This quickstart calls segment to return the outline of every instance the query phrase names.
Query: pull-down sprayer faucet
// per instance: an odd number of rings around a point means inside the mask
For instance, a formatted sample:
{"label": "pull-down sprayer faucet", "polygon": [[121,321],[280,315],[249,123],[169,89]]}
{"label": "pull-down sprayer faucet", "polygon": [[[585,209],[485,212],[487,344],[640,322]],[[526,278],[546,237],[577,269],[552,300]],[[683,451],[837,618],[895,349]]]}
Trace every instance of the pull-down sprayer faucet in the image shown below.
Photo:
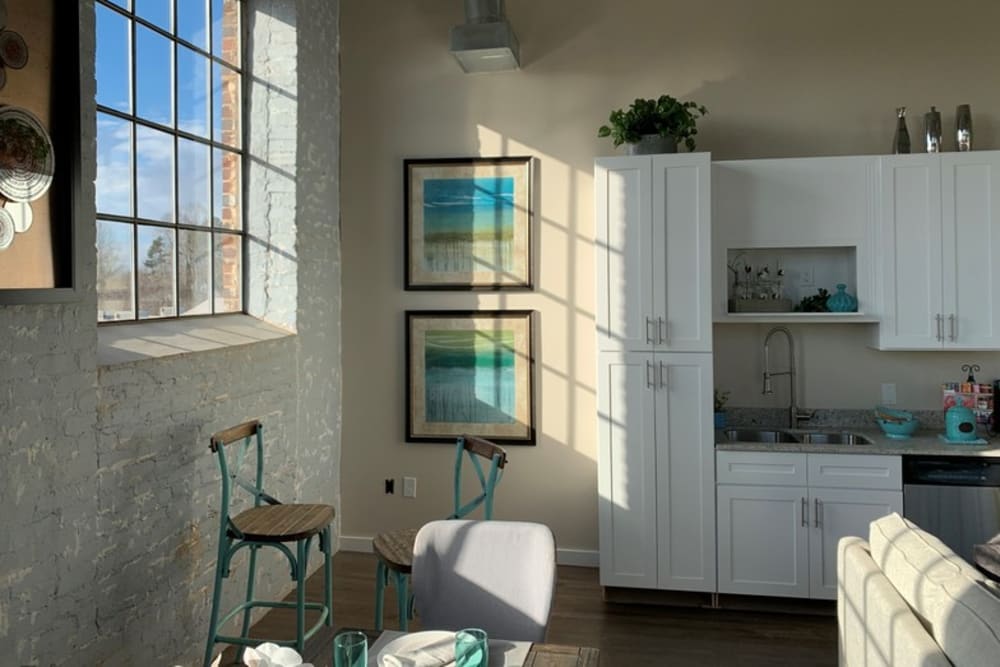
{"label": "pull-down sprayer faucet", "polygon": [[[797,428],[799,421],[807,420],[812,417],[812,412],[800,410],[797,403],[795,354],[794,342],[791,332],[785,327],[779,326],[771,329],[765,337],[763,347],[763,359],[764,365],[762,394],[769,394],[773,393],[771,378],[775,376],[789,375],[790,404],[788,410],[790,428]],[[788,371],[771,372],[769,364],[769,343],[772,336],[777,333],[782,333],[786,337],[788,346]]]}

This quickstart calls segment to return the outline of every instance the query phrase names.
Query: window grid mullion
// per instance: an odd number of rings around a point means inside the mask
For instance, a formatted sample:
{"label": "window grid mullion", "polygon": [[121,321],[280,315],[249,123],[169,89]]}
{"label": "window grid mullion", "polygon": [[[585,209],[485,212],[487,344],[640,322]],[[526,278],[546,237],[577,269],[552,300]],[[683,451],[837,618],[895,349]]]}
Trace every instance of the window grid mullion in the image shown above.
{"label": "window grid mullion", "polygon": [[[240,312],[247,313],[246,288],[249,277],[247,240],[244,214],[248,199],[244,179],[249,159],[244,147],[248,145],[247,106],[244,102],[243,69],[247,54],[243,10],[239,9],[240,53],[241,65],[236,66],[213,54],[214,36],[212,28],[214,8],[210,1],[207,5],[208,52],[136,15],[134,5],[129,11],[104,0],[96,0],[99,4],[123,15],[129,22],[129,114],[98,104],[96,110],[129,123],[131,152],[130,176],[131,188],[130,216],[100,215],[102,219],[129,224],[131,232],[132,258],[132,289],[133,323],[150,319],[171,319],[167,317],[140,318],[139,259],[139,226],[147,226],[172,231],[174,242],[174,319],[180,318],[180,232],[187,231],[207,233],[209,241],[209,283],[210,315],[217,314],[215,295],[215,256],[216,240],[231,236],[239,239],[241,261]],[[173,223],[142,219],[139,215],[138,166],[138,130],[140,126],[171,134],[173,146]],[[172,52],[172,73],[171,98],[172,127],[141,118],[137,114],[137,26],[144,27],[168,39]],[[189,48],[208,59],[208,71],[206,79],[209,123],[207,138],[179,129],[179,45]],[[180,142],[183,138],[208,146],[209,218],[207,225],[183,224],[180,219]],[[216,65],[236,74],[240,85],[238,100],[240,147],[235,148],[214,139],[215,107],[213,97],[213,74]],[[214,214],[216,199],[214,179],[214,157],[217,150],[222,158],[227,154],[236,154],[239,165],[239,194],[240,206],[236,229],[216,227]],[[177,29],[179,12],[176,1],[172,0],[171,14],[173,34]],[[101,324],[124,323],[130,320],[100,322]]]}
{"label": "window grid mullion", "polygon": [[173,155],[173,220],[174,224],[172,261],[173,267],[173,276],[174,316],[180,316],[180,280],[179,271],[180,235],[175,226],[180,222],[179,174],[180,170],[180,146],[177,132],[179,128],[178,49],[176,39],[177,25],[176,4],[175,0],[170,0],[170,9],[169,9],[171,32],[169,36],[172,54],[171,70],[171,100],[170,105],[173,124],[172,132]]}
{"label": "window grid mullion", "polygon": [[105,0],[96,0],[99,4],[122,15],[134,24],[138,24],[155,32],[160,35],[189,48],[215,62],[226,66],[240,74],[242,79],[243,72],[242,65],[238,66],[225,60],[211,52],[211,20],[206,29],[209,34],[208,38],[210,46],[208,51],[168,31],[135,14],[134,9],[130,11]]}

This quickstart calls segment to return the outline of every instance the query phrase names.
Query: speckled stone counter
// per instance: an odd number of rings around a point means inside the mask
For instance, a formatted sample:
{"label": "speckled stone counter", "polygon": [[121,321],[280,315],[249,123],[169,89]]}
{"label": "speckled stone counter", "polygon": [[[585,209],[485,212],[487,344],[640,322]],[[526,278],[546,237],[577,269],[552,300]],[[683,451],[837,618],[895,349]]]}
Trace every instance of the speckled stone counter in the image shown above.
{"label": "speckled stone counter", "polygon": [[[863,435],[872,440],[872,444],[821,444],[801,443],[733,442],[726,439],[722,430],[716,431],[716,451],[745,451],[868,454],[931,455],[1000,457],[1000,438],[994,438],[985,445],[951,444],[945,443],[938,437],[940,430],[919,430],[908,440],[899,440],[888,438],[877,428],[839,428],[826,427],[799,429],[775,428],[795,434],[820,431],[829,432],[844,431]],[[775,427],[758,427],[764,430],[774,430]]]}

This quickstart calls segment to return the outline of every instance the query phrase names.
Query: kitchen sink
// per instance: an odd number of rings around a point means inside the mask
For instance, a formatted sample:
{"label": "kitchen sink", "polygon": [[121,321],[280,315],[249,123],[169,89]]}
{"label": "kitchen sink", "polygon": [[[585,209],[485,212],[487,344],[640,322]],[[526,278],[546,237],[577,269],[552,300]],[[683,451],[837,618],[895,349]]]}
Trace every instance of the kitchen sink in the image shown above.
{"label": "kitchen sink", "polygon": [[812,444],[829,444],[852,445],[868,445],[872,444],[872,440],[863,435],[847,432],[810,432],[798,434],[799,441],[803,443]]}
{"label": "kitchen sink", "polygon": [[727,440],[734,442],[757,442],[780,443],[795,443],[800,440],[793,434],[786,431],[778,430],[756,429],[728,429],[723,432]]}

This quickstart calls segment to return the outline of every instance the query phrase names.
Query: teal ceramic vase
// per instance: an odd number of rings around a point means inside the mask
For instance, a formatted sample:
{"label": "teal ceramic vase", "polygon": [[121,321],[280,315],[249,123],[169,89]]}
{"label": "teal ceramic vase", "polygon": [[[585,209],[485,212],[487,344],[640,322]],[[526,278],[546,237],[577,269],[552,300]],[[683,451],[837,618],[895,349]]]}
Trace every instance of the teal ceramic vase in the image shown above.
{"label": "teal ceramic vase", "polygon": [[827,301],[827,309],[831,312],[856,312],[858,304],[856,297],[846,292],[846,284],[836,284],[836,293],[830,296]]}

